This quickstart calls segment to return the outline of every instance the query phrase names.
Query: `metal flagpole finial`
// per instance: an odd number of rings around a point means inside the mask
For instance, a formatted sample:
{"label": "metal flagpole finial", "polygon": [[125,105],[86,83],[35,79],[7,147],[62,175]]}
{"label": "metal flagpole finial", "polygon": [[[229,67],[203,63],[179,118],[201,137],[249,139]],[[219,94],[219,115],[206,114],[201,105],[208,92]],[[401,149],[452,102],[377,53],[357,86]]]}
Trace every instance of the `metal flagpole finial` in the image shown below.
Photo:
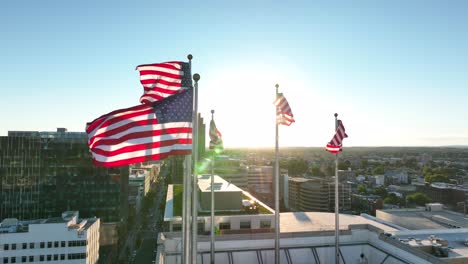
{"label": "metal flagpole finial", "polygon": [[336,119],[338,115],[338,114],[336,112],[334,115]]}
{"label": "metal flagpole finial", "polygon": [[187,57],[190,62],[193,58],[192,54],[188,54]]}
{"label": "metal flagpole finial", "polygon": [[216,111],[212,110],[211,109],[212,118],[212,120],[214,116],[214,112]]}
{"label": "metal flagpole finial", "polygon": [[196,72],[193,76],[193,80],[196,82],[198,82],[200,79],[200,75],[197,73]]}

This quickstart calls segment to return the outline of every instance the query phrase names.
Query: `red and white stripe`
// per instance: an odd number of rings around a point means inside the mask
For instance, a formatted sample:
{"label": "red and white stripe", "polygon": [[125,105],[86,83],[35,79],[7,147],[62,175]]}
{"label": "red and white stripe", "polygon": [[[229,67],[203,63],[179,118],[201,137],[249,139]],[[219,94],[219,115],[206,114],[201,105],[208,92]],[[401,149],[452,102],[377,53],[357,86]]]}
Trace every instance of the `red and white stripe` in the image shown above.
{"label": "red and white stripe", "polygon": [[192,122],[176,122],[159,124],[153,107],[148,105],[138,105],[138,106],[117,110],[102,116],[87,124],[86,131],[89,137],[88,144],[92,154],[95,164],[107,167],[121,166],[151,160],[158,160],[166,158],[171,155],[184,155],[191,154],[192,146]]}
{"label": "red and white stripe", "polygon": [[343,139],[348,137],[346,133],[345,134],[345,129],[343,124],[341,120],[338,120],[338,126],[336,130],[335,134],[332,139],[327,145],[326,147],[327,151],[332,152],[330,153],[336,154],[341,150],[342,144]]}
{"label": "red and white stripe", "polygon": [[286,99],[281,92],[280,94],[278,94],[277,98],[274,102],[275,107],[276,105],[277,111],[277,124],[287,125],[287,126],[291,125],[295,121],[293,117],[292,111]]}
{"label": "red and white stripe", "polygon": [[175,94],[179,93],[179,91],[188,88],[181,85],[184,74],[182,67],[183,62],[166,62],[162,63],[140,65],[136,68],[140,73],[140,81],[144,88],[144,94],[140,97],[140,102],[146,104],[158,101]]}

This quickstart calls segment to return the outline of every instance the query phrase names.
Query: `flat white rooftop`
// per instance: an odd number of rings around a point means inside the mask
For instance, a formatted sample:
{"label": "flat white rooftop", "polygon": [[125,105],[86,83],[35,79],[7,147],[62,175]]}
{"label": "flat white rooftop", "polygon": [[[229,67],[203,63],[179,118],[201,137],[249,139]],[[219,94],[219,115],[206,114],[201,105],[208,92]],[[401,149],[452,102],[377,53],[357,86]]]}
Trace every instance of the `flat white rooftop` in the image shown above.
{"label": "flat white rooftop", "polygon": [[397,209],[377,210],[376,214],[377,218],[385,220],[411,230],[434,229],[466,228],[468,228],[468,217],[466,217],[462,214],[446,210],[427,211],[423,208],[419,208],[415,209]]}
{"label": "flat white rooftop", "polygon": [[[233,184],[225,180],[219,176],[218,175],[214,175],[214,183],[213,187],[214,192],[243,192],[240,188]],[[200,189],[201,192],[211,192],[211,175],[209,174],[201,174],[203,175],[198,175],[198,185]]]}
{"label": "flat white rooftop", "polygon": [[[288,212],[286,213],[280,213],[280,229],[281,233],[305,232],[312,231],[318,231],[335,230],[335,214],[322,212]],[[397,231],[397,229],[391,227],[357,215],[339,214],[339,222],[340,230],[348,230],[350,225],[370,224],[387,232],[393,231]]]}

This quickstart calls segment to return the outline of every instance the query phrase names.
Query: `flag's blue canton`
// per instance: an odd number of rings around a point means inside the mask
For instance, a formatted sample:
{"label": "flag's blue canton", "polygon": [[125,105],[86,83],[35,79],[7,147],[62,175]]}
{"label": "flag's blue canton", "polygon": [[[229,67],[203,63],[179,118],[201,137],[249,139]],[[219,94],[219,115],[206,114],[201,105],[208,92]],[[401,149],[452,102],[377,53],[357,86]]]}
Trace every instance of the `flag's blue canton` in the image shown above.
{"label": "flag's blue canton", "polygon": [[167,98],[161,101],[156,102],[154,106],[155,111],[158,123],[183,122],[192,122],[193,102],[193,89],[191,88],[180,93]]}
{"label": "flag's blue canton", "polygon": [[184,73],[181,80],[181,87],[192,87],[192,80],[191,71],[189,63],[183,62],[181,66],[182,68],[183,73]]}

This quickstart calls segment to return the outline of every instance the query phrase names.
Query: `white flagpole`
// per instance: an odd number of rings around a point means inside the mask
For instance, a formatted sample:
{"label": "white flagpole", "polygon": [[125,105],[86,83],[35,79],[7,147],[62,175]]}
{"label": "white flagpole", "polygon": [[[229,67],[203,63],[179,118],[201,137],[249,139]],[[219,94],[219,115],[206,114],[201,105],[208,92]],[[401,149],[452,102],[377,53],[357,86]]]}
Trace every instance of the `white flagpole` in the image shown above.
{"label": "white flagpole", "polygon": [[[215,238],[214,229],[215,231],[214,218],[215,205],[214,194],[214,177],[215,153],[215,149],[213,149],[211,163],[211,212],[210,216],[211,224],[210,236],[211,234],[210,243],[210,256],[211,258],[210,263],[213,264],[215,263]],[[212,119],[213,121],[214,110],[211,110],[212,115]]]}
{"label": "white flagpole", "polygon": [[[339,189],[338,168],[338,153],[336,153],[335,162],[335,263],[338,264],[340,263],[339,241],[339,196],[338,198],[339,193]],[[337,118],[338,114],[336,113],[334,114],[335,118],[335,131],[337,130],[338,126],[338,122]]]}
{"label": "white flagpole", "polygon": [[[279,148],[278,123],[276,119],[276,124],[275,128],[276,132],[275,141],[275,176],[274,178],[275,182],[274,186],[275,190],[275,263],[278,264],[280,263],[280,255],[279,246],[280,234],[279,227],[280,229],[279,219],[280,221],[279,212],[279,163],[278,156]],[[275,100],[278,96],[278,89],[279,85],[277,84],[275,85],[276,89],[276,96]],[[276,111],[275,115],[277,118],[277,113],[278,109],[276,106]]]}
{"label": "white flagpole", "polygon": [[197,264],[197,257],[198,253],[197,249],[198,227],[198,173],[197,169],[198,157],[198,82],[200,79],[200,75],[196,73],[192,76],[195,82],[194,87],[194,106],[193,115],[192,142],[192,150],[193,162],[194,166],[193,171],[192,206],[192,259],[191,264]]}
{"label": "white flagpole", "polygon": [[[191,190],[190,192],[191,184],[191,155],[185,155],[184,166],[183,189],[183,201],[182,224],[182,263],[186,264],[190,263],[191,258],[190,257],[190,232],[191,196]],[[191,73],[191,61],[193,57],[190,53],[187,57],[189,61],[189,67]]]}

